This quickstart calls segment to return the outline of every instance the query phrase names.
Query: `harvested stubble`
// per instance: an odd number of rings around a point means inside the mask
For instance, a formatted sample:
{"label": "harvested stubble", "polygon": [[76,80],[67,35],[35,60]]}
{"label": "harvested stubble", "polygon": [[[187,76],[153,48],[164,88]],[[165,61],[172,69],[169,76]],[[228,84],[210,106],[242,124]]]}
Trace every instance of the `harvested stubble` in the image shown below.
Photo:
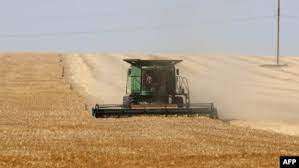
{"label": "harvested stubble", "polygon": [[235,127],[221,121],[214,121],[206,118],[168,117],[139,117],[115,119],[94,119],[85,111],[84,99],[71,90],[69,85],[62,77],[62,64],[60,55],[50,54],[4,54],[0,56],[0,163],[0,167],[139,167],[270,167],[278,167],[278,156],[285,154],[299,154],[299,138],[245,128]]}

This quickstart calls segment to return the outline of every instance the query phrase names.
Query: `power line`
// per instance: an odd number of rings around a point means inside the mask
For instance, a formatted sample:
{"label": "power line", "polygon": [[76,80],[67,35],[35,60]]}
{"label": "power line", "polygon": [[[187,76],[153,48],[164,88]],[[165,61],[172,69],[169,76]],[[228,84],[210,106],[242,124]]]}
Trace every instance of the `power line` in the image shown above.
{"label": "power line", "polygon": [[53,32],[49,33],[40,33],[32,34],[34,33],[30,34],[31,33],[27,34],[0,34],[0,38],[31,38],[48,37],[66,36],[81,35],[91,35],[97,33],[95,32]]}
{"label": "power line", "polygon": [[[139,26],[127,28],[113,28],[94,31],[89,31],[59,32],[36,33],[24,33],[0,34],[0,38],[42,38],[59,37],[80,36],[85,36],[96,35],[101,33],[110,32],[133,32],[149,30],[153,30],[170,29],[177,28],[190,27],[190,25],[176,24],[172,24],[174,25],[167,25],[145,26]],[[242,23],[258,21],[262,20],[271,19],[275,17],[276,16],[256,16],[254,17],[247,17],[233,18],[226,20],[211,20],[213,19],[199,21],[199,25],[210,25],[216,24],[237,23]]]}
{"label": "power line", "polygon": [[299,19],[299,16],[293,15],[283,15],[282,13],[281,17],[292,19]]}
{"label": "power line", "polygon": [[241,23],[250,22],[264,20],[273,19],[276,17],[272,15],[268,15],[270,16],[258,16],[254,17],[238,18],[232,18],[232,19],[220,22],[221,23],[225,23],[229,22],[234,23]]}

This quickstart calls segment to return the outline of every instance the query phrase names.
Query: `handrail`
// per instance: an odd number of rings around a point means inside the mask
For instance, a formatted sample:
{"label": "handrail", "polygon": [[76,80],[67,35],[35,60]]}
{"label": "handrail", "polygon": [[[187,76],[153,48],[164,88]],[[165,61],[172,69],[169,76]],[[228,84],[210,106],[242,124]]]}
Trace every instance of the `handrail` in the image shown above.
{"label": "handrail", "polygon": [[180,94],[184,95],[186,99],[186,103],[188,107],[190,104],[190,98],[189,83],[187,78],[186,77],[178,76],[177,77],[177,84],[176,88],[177,86],[176,90],[177,88],[177,93]]}

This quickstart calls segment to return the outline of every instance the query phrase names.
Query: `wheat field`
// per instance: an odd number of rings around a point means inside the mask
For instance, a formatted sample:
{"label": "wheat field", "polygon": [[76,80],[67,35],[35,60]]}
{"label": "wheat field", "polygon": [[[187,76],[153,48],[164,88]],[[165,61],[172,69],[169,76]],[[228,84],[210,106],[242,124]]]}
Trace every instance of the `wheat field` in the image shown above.
{"label": "wheat field", "polygon": [[[108,79],[117,79],[112,87],[120,88],[120,96],[123,82],[116,73],[102,75],[102,83],[92,78],[88,78],[90,74],[85,73],[94,69],[87,69],[79,64],[70,64],[80,58],[72,57],[68,58],[60,54],[38,53],[5,53],[0,55],[0,167],[277,167],[279,155],[299,155],[299,137],[279,134],[267,131],[253,129],[249,127],[240,127],[232,125],[224,121],[197,117],[193,118],[183,117],[139,117],[112,119],[93,119],[86,107],[94,101],[113,100],[112,94],[116,95],[107,88],[98,89],[96,95],[85,94],[93,91],[91,87],[83,87],[91,85],[95,87],[104,86]],[[114,62],[118,62],[122,66],[127,66],[118,61],[107,59],[111,62],[110,68],[121,69]],[[82,78],[83,85],[73,82]],[[78,65],[77,70],[73,71],[72,65]]]}

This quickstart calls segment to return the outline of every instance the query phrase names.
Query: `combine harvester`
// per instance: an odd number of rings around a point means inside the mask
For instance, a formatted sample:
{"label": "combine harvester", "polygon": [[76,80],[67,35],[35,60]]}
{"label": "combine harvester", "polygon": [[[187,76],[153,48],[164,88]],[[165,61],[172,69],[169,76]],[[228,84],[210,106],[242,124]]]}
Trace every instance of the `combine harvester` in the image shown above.
{"label": "combine harvester", "polygon": [[180,75],[179,69],[176,69],[175,65],[183,61],[181,60],[151,60],[129,59],[123,59],[132,66],[128,69],[127,77],[126,94],[123,98],[123,105],[101,105],[97,104],[92,109],[92,115],[97,118],[99,118],[129,116],[146,115],[170,115],[207,116],[211,118],[218,118],[217,111],[214,107],[213,103],[204,103],[190,104],[190,98],[189,87],[187,79],[181,76]]}

